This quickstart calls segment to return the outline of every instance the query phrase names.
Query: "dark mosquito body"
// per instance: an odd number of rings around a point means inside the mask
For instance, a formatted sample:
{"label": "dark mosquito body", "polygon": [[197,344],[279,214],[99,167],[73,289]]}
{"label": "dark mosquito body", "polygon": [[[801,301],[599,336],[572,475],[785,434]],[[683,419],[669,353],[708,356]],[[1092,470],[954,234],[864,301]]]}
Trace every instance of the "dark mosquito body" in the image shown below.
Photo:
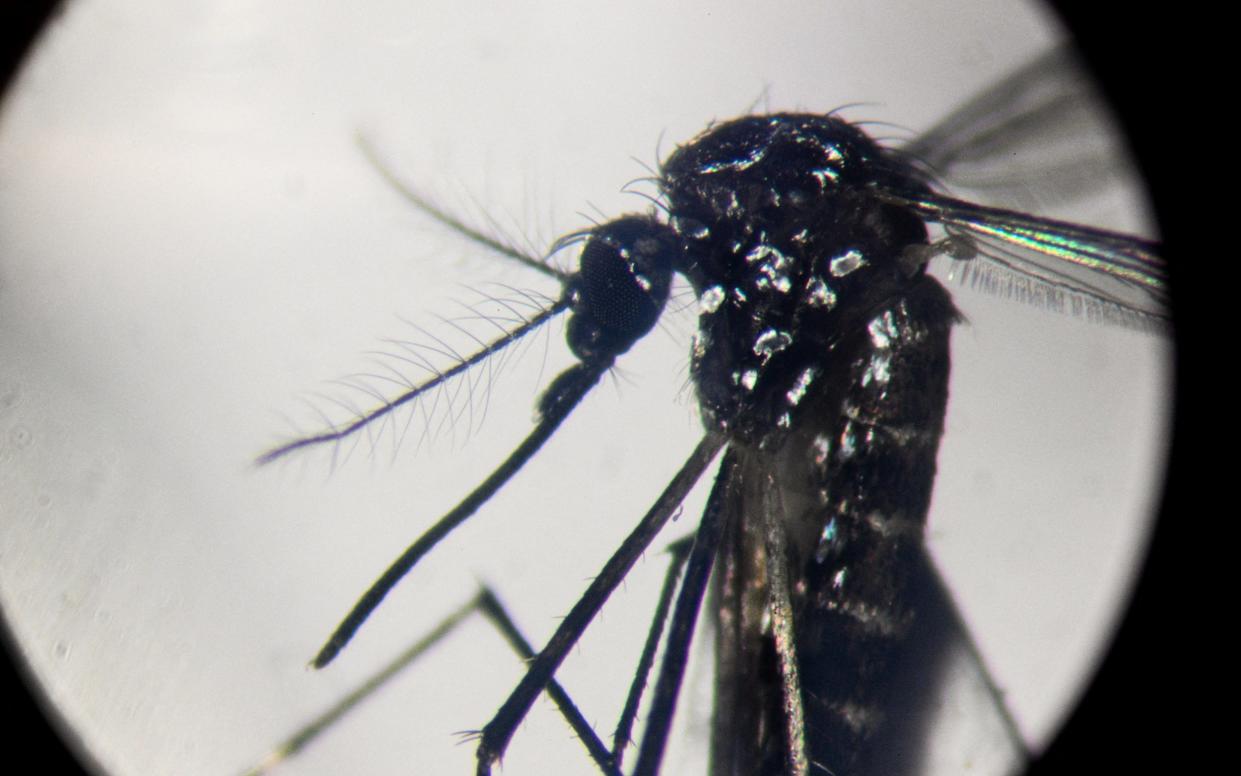
{"label": "dark mosquito body", "polygon": [[[314,660],[317,667],[330,662],[387,593],[427,551],[474,512],[527,461],[622,354],[651,330],[664,309],[674,274],[687,279],[699,301],[690,372],[707,434],[682,469],[589,586],[492,721],[479,732],[479,773],[489,773],[539,692],[560,692],[553,673],[592,618],[719,452],[723,458],[700,526],[693,540],[674,608],[669,590],[660,607],[674,610],[634,772],[658,772],[696,619],[711,579],[717,645],[711,772],[719,774],[900,774],[917,768],[916,717],[917,697],[933,673],[937,646],[961,627],[925,552],[923,539],[948,395],[950,329],[960,319],[948,292],[925,268],[936,255],[1000,264],[1049,306],[1074,305],[1105,318],[1160,323],[1164,301],[1162,266],[1152,245],[1131,237],[966,203],[937,193],[924,166],[877,143],[858,127],[834,115],[779,113],[721,122],[675,150],[662,164],[657,180],[663,212],[623,216],[561,241],[582,243],[578,272],[561,273],[477,234],[407,191],[416,205],[461,233],[559,278],[564,289],[559,301],[460,364],[344,427],[290,443],[263,456],[268,461],[309,444],[339,440],[522,337],[554,314],[568,310],[567,342],[579,362],[555,378],[540,399],[537,428],[495,472],[413,544],[362,598]],[[601,771],[618,773],[664,617],[659,615],[611,748],[601,745],[588,726],[574,725]],[[948,237],[933,237],[928,224],[941,225]]]}
{"label": "dark mosquito body", "polygon": [[[718,628],[714,762],[738,773],[804,771],[799,758],[835,773],[855,773],[858,754],[886,716],[880,700],[890,653],[911,627],[903,590],[920,551],[947,398],[949,328],[958,316],[947,293],[914,257],[928,248],[927,228],[921,218],[875,197],[876,186],[920,192],[923,182],[889,158],[859,130],[835,118],[809,115],[747,117],[718,127],[672,155],[662,170],[671,223],[684,245],[679,268],[691,281],[702,305],[691,368],[706,425],[729,435],[730,480],[723,493],[723,562],[716,576]],[[776,564],[787,568],[792,655],[772,626],[770,575]],[[790,728],[788,695],[800,684],[801,722]],[[790,742],[804,747],[804,755],[790,751]]]}

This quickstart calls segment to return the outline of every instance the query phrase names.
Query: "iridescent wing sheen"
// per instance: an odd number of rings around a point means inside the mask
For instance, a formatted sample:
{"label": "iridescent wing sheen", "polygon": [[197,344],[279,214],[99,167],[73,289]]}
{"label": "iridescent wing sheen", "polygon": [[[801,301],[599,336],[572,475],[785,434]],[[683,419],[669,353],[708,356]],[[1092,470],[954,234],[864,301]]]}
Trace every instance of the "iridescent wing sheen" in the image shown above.
{"label": "iridescent wing sheen", "polygon": [[965,233],[975,238],[983,261],[1014,274],[1007,282],[1015,293],[1054,309],[1065,308],[1120,323],[1147,324],[1157,328],[1168,319],[1167,271],[1157,243],[1132,236],[998,208],[984,206],[932,192],[906,193],[883,191],[879,198],[913,210],[927,221],[942,225],[948,233]]}
{"label": "iridescent wing sheen", "polygon": [[984,262],[965,267],[977,284],[1054,309],[1064,309],[1123,324],[1160,329],[1168,319],[1167,271],[1155,241],[1031,214],[1053,208],[1064,209],[1116,185],[1133,168],[1106,106],[1070,48],[1062,44],[956,109],[939,123],[892,153],[918,164],[932,181],[1000,206],[986,206],[944,194],[934,188],[915,191],[884,189],[879,198],[911,210],[950,233],[971,235]]}

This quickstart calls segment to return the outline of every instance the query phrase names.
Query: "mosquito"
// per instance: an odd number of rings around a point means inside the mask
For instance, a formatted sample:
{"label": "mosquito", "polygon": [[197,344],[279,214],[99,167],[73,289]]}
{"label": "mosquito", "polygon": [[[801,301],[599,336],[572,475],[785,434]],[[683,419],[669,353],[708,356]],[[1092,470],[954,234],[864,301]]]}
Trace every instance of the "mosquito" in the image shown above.
{"label": "mosquito", "polygon": [[[521,321],[439,371],[350,420],[274,448],[258,459],[265,464],[311,447],[340,444],[504,352],[552,319],[567,313],[566,341],[577,362],[554,378],[539,398],[535,427],[502,464],[411,544],[361,597],[312,660],[317,669],[332,662],[388,594],[428,552],[483,506],[544,444],[623,354],[652,330],[665,310],[674,276],[687,280],[697,302],[698,323],[691,347],[690,374],[705,431],[695,449],[538,652],[521,638],[492,591],[483,590],[444,630],[472,611],[482,611],[529,663],[526,675],[477,737],[477,774],[489,774],[539,694],[549,692],[601,773],[621,774],[655,655],[663,652],[632,774],[659,773],[699,613],[711,587],[716,662],[710,759],[713,774],[915,774],[920,760],[920,692],[948,643],[972,645],[925,550],[924,536],[947,400],[950,331],[961,318],[946,288],[925,270],[933,259],[951,260],[975,285],[998,286],[1010,296],[1100,321],[1162,332],[1168,325],[1166,268],[1156,243],[1131,236],[969,202],[941,193],[938,174],[955,168],[978,143],[1061,118],[1069,108],[1048,84],[1073,66],[1066,51],[1059,50],[1019,71],[901,150],[889,148],[837,114],[781,113],[745,116],[713,125],[666,156],[653,177],[658,193],[653,209],[616,218],[558,239],[545,257],[516,250],[437,207],[372,160],[415,207],[473,243],[559,281],[561,294],[530,312],[509,307]],[[559,665],[628,572],[716,459],[720,459],[701,521],[691,537],[674,545],[669,574],[612,743],[603,743],[555,679]],[[988,686],[1015,749],[1023,746],[997,688]],[[556,269],[549,256],[578,248],[577,270]]]}

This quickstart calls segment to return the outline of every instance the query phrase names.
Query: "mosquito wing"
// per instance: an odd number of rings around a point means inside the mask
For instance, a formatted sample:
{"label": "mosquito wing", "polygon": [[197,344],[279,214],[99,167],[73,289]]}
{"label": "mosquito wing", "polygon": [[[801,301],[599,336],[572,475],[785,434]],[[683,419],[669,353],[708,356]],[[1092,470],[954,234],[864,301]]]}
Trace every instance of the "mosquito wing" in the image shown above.
{"label": "mosquito wing", "polygon": [[948,116],[899,150],[956,190],[967,190],[992,203],[1020,210],[1042,212],[1046,205],[1075,201],[1110,188],[1132,167],[1105,105],[1070,45],[1063,44],[1042,55],[952,111]]}
{"label": "mosquito wing", "polygon": [[1159,328],[1168,320],[1167,273],[1156,243],[1124,234],[967,202],[933,192],[916,193],[885,191],[879,196],[885,201],[911,209],[927,221],[942,225],[947,233],[971,235],[977,245],[979,266],[968,268],[985,285],[999,286],[1001,292],[1054,309],[1062,309],[1117,322]]}
{"label": "mosquito wing", "polygon": [[976,284],[1053,309],[1064,309],[1116,322],[1159,328],[1168,320],[1167,276],[1157,243],[1124,234],[1028,214],[1067,207],[1119,185],[1132,166],[1106,106],[1070,48],[1062,44],[954,110],[948,117],[892,154],[917,164],[933,179],[1002,207],[986,206],[944,194],[934,189],[880,191],[880,199],[912,210],[951,234],[968,234],[977,246],[980,262],[962,266]]}

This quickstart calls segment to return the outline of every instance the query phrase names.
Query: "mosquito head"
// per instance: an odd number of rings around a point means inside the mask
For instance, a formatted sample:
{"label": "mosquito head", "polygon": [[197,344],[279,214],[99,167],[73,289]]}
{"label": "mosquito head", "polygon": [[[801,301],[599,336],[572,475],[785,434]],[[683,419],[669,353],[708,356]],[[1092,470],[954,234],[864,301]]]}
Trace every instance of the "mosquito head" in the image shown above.
{"label": "mosquito head", "polygon": [[654,326],[666,303],[679,241],[672,228],[651,216],[630,215],[602,224],[591,231],[582,250],[579,269],[565,285],[572,313],[568,323],[567,340],[572,352],[585,362],[608,362],[625,352]]}

